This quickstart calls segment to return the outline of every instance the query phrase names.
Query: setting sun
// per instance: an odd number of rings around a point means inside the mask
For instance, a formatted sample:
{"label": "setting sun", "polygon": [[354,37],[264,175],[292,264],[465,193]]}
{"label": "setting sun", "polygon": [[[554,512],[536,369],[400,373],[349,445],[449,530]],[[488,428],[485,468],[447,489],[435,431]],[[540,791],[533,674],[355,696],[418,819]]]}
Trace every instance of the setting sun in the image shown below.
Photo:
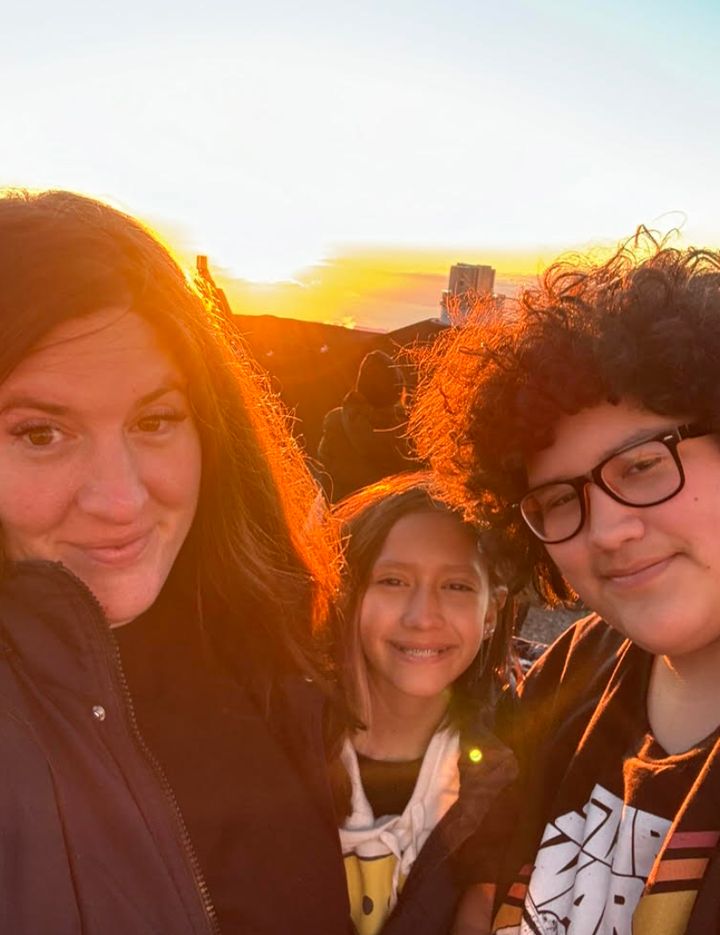
{"label": "setting sun", "polygon": [[[131,0],[119,10],[16,6],[4,21],[3,106],[6,133],[0,163],[0,181],[6,185],[68,188],[106,199],[144,218],[189,259],[206,253],[239,309],[326,320],[349,319],[378,328],[432,313],[453,261],[493,264],[502,291],[518,276],[532,275],[559,251],[620,240],[642,222],[662,230],[681,225],[689,242],[720,243],[720,197],[711,183],[720,132],[706,109],[720,89],[712,38],[719,11],[706,1],[687,8],[613,2],[600,8],[526,0],[494,5],[460,0],[417,8],[406,0],[339,10],[327,0],[292,7],[279,0],[233,7],[213,0],[200,12],[182,1],[170,17],[159,8]],[[662,101],[662,118],[639,102]]]}

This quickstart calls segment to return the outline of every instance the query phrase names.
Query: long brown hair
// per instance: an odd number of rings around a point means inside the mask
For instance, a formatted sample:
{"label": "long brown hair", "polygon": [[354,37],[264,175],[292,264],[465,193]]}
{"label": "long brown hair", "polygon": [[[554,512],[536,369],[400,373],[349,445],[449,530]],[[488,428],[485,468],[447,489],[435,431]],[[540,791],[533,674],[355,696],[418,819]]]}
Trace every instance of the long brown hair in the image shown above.
{"label": "long brown hair", "polygon": [[246,641],[273,665],[318,675],[319,663],[312,630],[325,616],[336,581],[336,550],[331,528],[307,522],[316,491],[299,450],[289,431],[286,414],[249,357],[232,325],[214,308],[155,235],[138,221],[99,201],[64,191],[26,192],[9,190],[0,197],[0,382],[4,380],[45,333],[62,322],[106,308],[127,308],[151,322],[188,376],[188,395],[201,438],[203,465],[202,483],[196,518],[180,558],[195,580],[198,600],[206,606],[222,606],[244,631]]}

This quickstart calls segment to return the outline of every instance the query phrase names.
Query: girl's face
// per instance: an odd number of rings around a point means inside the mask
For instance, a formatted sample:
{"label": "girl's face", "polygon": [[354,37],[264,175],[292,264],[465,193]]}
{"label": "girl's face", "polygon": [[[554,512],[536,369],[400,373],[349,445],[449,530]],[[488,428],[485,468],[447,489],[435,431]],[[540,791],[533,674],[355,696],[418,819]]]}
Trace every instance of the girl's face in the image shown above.
{"label": "girl's face", "polygon": [[87,584],[102,604],[111,626],[124,624],[146,610],[159,594],[191,526],[197,507],[201,473],[201,446],[188,404],[185,378],[170,354],[163,349],[153,328],[137,314],[120,309],[109,309],[56,326],[0,385],[0,524],[3,548],[10,559],[42,559],[61,562]]}
{"label": "girl's face", "polygon": [[387,701],[415,698],[433,699],[444,692],[470,665],[478,652],[486,629],[495,624],[496,604],[490,593],[487,571],[475,537],[457,518],[447,513],[424,512],[406,515],[392,527],[375,562],[360,608],[359,623],[360,638],[367,665],[371,692],[380,692]]}

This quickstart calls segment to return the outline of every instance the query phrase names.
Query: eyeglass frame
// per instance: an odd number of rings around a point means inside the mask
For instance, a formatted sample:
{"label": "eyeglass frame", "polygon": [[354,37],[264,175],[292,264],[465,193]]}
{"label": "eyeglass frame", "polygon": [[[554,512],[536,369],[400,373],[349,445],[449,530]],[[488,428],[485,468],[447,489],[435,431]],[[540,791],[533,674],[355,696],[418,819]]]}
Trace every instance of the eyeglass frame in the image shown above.
{"label": "eyeglass frame", "polygon": [[[584,490],[588,483],[593,483],[614,501],[626,506],[644,508],[658,505],[672,499],[684,488],[686,480],[684,469],[676,447],[685,439],[702,437],[714,433],[706,423],[687,423],[658,433],[645,439],[628,444],[609,455],[589,471],[571,478],[548,482],[529,489],[514,506],[518,508],[529,531],[541,542],[548,545],[561,544],[573,538],[582,530],[587,518],[587,506]],[[679,484],[673,492],[657,500],[647,503],[637,504],[622,498],[608,486],[602,477],[602,469],[617,456],[649,442],[660,442],[667,448],[677,468],[679,476]],[[566,484],[574,488],[580,505],[580,518],[577,528],[569,535],[559,539],[548,540],[540,536],[530,524],[523,510],[523,501],[536,491],[558,484]]]}

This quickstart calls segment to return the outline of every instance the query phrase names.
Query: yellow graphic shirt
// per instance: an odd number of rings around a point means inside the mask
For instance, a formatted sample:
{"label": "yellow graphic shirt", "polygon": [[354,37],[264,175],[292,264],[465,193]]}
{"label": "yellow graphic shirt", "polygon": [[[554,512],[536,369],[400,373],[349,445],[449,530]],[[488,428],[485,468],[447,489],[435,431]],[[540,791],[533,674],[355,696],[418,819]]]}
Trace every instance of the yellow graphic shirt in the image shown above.
{"label": "yellow graphic shirt", "polygon": [[350,741],[346,741],[341,757],[352,784],[352,811],[340,833],[353,922],[359,935],[377,935],[396,903],[399,894],[417,856],[432,831],[459,796],[459,741],[457,731],[448,728],[436,732],[428,747],[411,798],[401,815],[375,817],[362,786],[356,753]]}

